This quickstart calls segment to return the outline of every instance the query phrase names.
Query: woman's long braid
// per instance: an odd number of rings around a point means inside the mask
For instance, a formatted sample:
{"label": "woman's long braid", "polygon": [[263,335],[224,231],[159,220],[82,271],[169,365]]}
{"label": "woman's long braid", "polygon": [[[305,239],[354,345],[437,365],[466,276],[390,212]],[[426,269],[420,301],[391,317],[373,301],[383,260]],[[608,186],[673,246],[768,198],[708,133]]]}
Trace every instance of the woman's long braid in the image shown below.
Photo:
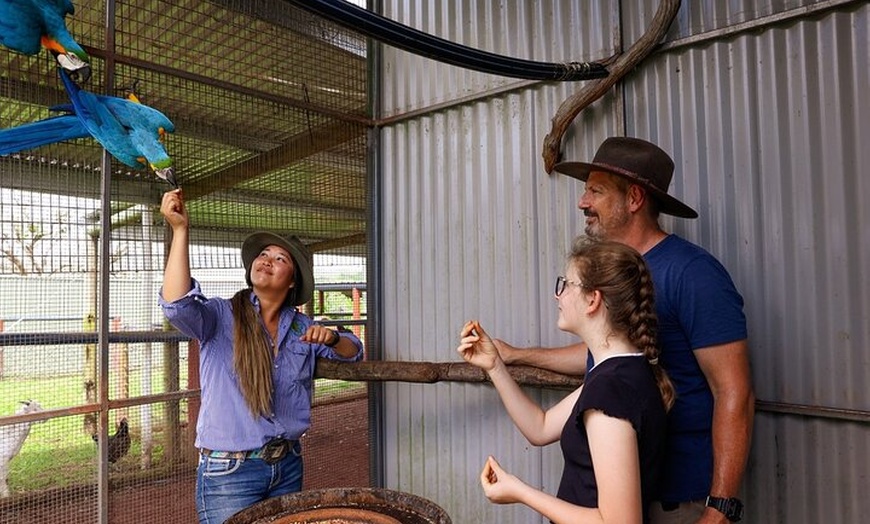
{"label": "woman's long braid", "polygon": [[577,264],[584,290],[599,290],[602,294],[611,326],[616,333],[624,333],[629,342],[640,350],[651,365],[666,408],[670,409],[676,399],[673,385],[659,362],[659,353],[657,339],[657,317],[655,311],[654,287],[650,273],[642,257],[631,247],[615,242],[591,241],[581,238],[575,242],[570,259]]}
{"label": "woman's long braid", "polygon": [[258,314],[250,300],[251,288],[246,288],[237,292],[231,299],[234,321],[234,366],[242,393],[251,412],[255,417],[271,413],[273,392],[272,373],[272,349]]}

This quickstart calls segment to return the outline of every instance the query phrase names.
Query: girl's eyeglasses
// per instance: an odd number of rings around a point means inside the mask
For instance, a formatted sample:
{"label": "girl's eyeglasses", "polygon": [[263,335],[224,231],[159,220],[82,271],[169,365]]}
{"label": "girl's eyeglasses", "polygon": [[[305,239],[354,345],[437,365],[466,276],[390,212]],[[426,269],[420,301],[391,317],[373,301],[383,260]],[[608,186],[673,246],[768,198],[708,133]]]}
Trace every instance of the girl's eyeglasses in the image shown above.
{"label": "girl's eyeglasses", "polygon": [[559,276],[556,278],[555,289],[555,296],[561,296],[565,289],[567,284],[575,285],[576,286],[582,288],[584,287],[582,281],[577,281],[577,282],[566,279],[564,276]]}

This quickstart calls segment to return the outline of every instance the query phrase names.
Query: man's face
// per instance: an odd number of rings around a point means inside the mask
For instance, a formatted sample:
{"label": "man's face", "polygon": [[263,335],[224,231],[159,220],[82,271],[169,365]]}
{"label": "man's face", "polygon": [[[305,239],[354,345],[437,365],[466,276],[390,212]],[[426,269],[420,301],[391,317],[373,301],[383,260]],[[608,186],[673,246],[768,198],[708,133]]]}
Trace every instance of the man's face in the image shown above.
{"label": "man's face", "polygon": [[587,179],[584,192],[581,196],[578,205],[586,217],[585,226],[585,232],[588,237],[600,240],[618,240],[628,223],[631,217],[628,207],[627,194],[617,183],[617,176],[598,171],[592,171]]}

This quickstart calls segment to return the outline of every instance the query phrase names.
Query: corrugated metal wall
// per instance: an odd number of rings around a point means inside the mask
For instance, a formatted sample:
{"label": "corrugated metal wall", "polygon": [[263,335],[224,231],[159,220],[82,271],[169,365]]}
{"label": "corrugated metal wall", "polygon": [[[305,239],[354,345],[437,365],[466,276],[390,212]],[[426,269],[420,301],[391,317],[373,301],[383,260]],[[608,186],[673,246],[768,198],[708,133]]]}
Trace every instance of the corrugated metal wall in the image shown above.
{"label": "corrugated metal wall", "polygon": [[[870,162],[870,10],[866,2],[707,1],[685,2],[663,49],[651,56],[616,89],[579,115],[565,141],[565,158],[588,160],[604,137],[617,133],[648,138],[673,153],[678,168],[672,191],[701,212],[699,221],[666,220],[666,227],[706,247],[724,262],[744,295],[750,328],[754,385],[761,401],[745,488],[747,522],[860,523],[870,511],[866,490],[870,439],[870,337],[870,228],[870,214],[863,205],[870,197],[870,182],[863,171]],[[387,125],[381,129],[383,276],[383,357],[389,360],[454,361],[458,330],[465,319],[478,317],[491,333],[518,345],[556,345],[570,340],[556,329],[551,287],[570,239],[583,228],[576,202],[583,185],[563,177],[544,174],[540,147],[558,105],[583,84],[536,84],[469,72],[384,47],[381,101]],[[478,475],[487,454],[494,454],[510,472],[553,493],[563,464],[557,447],[542,450],[529,447],[506,415],[495,393],[485,386],[456,384],[421,385],[393,384],[385,386],[385,485],[425,496],[446,508],[455,522],[525,523],[542,521],[525,508],[489,505],[479,487]],[[451,40],[506,55],[543,61],[592,59],[611,55],[621,35],[627,47],[646,29],[658,2],[546,0],[519,2],[459,1],[384,2],[384,15]],[[553,402],[561,393],[532,391],[543,403]]]}

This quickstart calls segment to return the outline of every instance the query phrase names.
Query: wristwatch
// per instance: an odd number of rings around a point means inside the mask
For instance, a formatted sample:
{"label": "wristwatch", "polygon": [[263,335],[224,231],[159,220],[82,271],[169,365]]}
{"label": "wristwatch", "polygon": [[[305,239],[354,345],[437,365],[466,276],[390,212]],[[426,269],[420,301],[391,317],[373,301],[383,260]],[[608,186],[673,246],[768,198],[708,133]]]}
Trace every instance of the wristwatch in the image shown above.
{"label": "wristwatch", "polygon": [[705,505],[713,508],[724,514],[729,521],[734,522],[740,521],[743,515],[743,504],[738,498],[724,498],[708,496]]}

